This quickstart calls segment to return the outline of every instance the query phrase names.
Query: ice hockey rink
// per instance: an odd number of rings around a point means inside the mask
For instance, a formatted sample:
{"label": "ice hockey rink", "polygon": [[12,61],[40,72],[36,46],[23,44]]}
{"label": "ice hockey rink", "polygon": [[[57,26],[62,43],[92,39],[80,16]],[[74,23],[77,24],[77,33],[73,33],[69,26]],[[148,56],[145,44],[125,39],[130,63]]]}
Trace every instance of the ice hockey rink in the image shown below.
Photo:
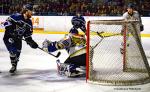
{"label": "ice hockey rink", "polygon": [[[149,92],[150,88],[150,83],[148,84],[133,86],[107,86],[97,85],[86,83],[85,77],[75,78],[70,78],[63,76],[58,75],[57,72],[56,60],[58,59],[62,62],[69,56],[65,50],[61,50],[61,54],[59,58],[56,58],[38,49],[33,49],[29,47],[26,43],[27,42],[23,42],[22,52],[20,58],[20,60],[18,64],[18,70],[17,75],[13,76],[10,76],[9,72],[8,72],[11,66],[9,58],[9,55],[3,42],[3,34],[4,33],[0,32],[0,71],[3,73],[0,73],[0,92],[84,92],[133,92]],[[33,39],[41,46],[44,39],[48,39],[52,41],[60,40],[60,39],[64,37],[64,34],[33,34]],[[150,62],[150,38],[143,37],[142,40],[143,46],[146,53],[147,58],[149,59],[149,64]],[[55,54],[58,52],[54,53]]]}

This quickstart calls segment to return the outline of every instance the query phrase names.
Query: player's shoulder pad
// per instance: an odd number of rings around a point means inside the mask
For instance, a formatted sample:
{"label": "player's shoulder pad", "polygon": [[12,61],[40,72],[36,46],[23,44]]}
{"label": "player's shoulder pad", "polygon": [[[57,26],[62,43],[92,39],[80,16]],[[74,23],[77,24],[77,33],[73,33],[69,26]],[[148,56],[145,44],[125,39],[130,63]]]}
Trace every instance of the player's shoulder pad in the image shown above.
{"label": "player's shoulder pad", "polygon": [[82,16],[77,17],[79,16],[73,16],[73,19],[83,19],[84,21],[84,17]]}
{"label": "player's shoulder pad", "polygon": [[85,20],[83,16],[81,16],[79,17],[80,21],[85,22]]}
{"label": "player's shoulder pad", "polygon": [[72,18],[77,18],[77,16],[73,16]]}
{"label": "player's shoulder pad", "polygon": [[139,14],[138,11],[133,11],[134,14]]}
{"label": "player's shoulder pad", "polygon": [[75,16],[73,16],[71,20],[72,21],[76,20],[78,18]]}
{"label": "player's shoulder pad", "polygon": [[129,15],[128,14],[128,12],[126,12],[122,15],[125,16]]}
{"label": "player's shoulder pad", "polygon": [[83,16],[80,16],[81,19],[85,20]]}
{"label": "player's shoulder pad", "polygon": [[19,13],[14,13],[16,14],[12,14],[10,17],[15,20],[17,21],[22,19],[22,15]]}
{"label": "player's shoulder pad", "polygon": [[129,15],[128,12],[125,12],[123,15],[123,19],[128,19]]}
{"label": "player's shoulder pad", "polygon": [[72,19],[72,21],[79,21],[83,23],[85,23],[85,20],[83,16],[77,17],[79,16],[74,16]]}

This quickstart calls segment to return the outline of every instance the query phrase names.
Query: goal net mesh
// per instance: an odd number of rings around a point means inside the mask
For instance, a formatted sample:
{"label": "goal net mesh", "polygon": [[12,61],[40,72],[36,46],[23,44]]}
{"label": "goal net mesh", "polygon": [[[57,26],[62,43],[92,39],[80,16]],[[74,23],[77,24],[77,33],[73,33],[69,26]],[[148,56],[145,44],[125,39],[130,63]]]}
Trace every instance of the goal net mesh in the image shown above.
{"label": "goal net mesh", "polygon": [[87,31],[87,40],[88,38],[87,46],[87,81],[93,83],[101,84],[106,85],[136,85],[145,83],[149,82],[150,76],[150,70],[149,65],[142,46],[141,43],[140,35],[137,33],[141,33],[139,31],[138,21],[132,21],[112,20],[94,20],[88,22]]}

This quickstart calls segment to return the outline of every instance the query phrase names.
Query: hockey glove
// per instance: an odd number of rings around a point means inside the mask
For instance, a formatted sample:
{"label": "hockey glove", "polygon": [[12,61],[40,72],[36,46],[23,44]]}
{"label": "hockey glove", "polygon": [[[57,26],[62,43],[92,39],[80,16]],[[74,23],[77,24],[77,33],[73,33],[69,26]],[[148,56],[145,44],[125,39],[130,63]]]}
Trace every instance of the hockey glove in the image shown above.
{"label": "hockey glove", "polygon": [[140,27],[140,31],[143,31],[144,30],[144,26],[142,24]]}
{"label": "hockey glove", "polygon": [[30,37],[26,38],[25,41],[28,42],[26,43],[30,45],[30,47],[35,49],[38,48],[38,44]]}

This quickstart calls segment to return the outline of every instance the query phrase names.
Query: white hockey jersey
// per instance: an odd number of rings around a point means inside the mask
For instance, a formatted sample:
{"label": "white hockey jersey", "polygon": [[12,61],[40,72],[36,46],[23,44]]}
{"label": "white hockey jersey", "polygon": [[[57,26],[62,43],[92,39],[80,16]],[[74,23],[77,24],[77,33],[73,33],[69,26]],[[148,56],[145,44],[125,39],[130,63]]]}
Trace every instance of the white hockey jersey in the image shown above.
{"label": "white hockey jersey", "polygon": [[[133,21],[131,20],[135,21],[134,20],[140,21],[138,23],[134,23],[135,25],[136,30],[137,28],[137,32],[140,38],[140,26],[142,26],[142,23],[141,18],[138,12],[137,11],[133,11],[133,14],[131,15],[127,12],[126,11],[123,15],[123,19],[127,21],[130,21],[128,20]],[[133,29],[131,24],[128,24],[128,29],[130,29],[128,30]]]}

